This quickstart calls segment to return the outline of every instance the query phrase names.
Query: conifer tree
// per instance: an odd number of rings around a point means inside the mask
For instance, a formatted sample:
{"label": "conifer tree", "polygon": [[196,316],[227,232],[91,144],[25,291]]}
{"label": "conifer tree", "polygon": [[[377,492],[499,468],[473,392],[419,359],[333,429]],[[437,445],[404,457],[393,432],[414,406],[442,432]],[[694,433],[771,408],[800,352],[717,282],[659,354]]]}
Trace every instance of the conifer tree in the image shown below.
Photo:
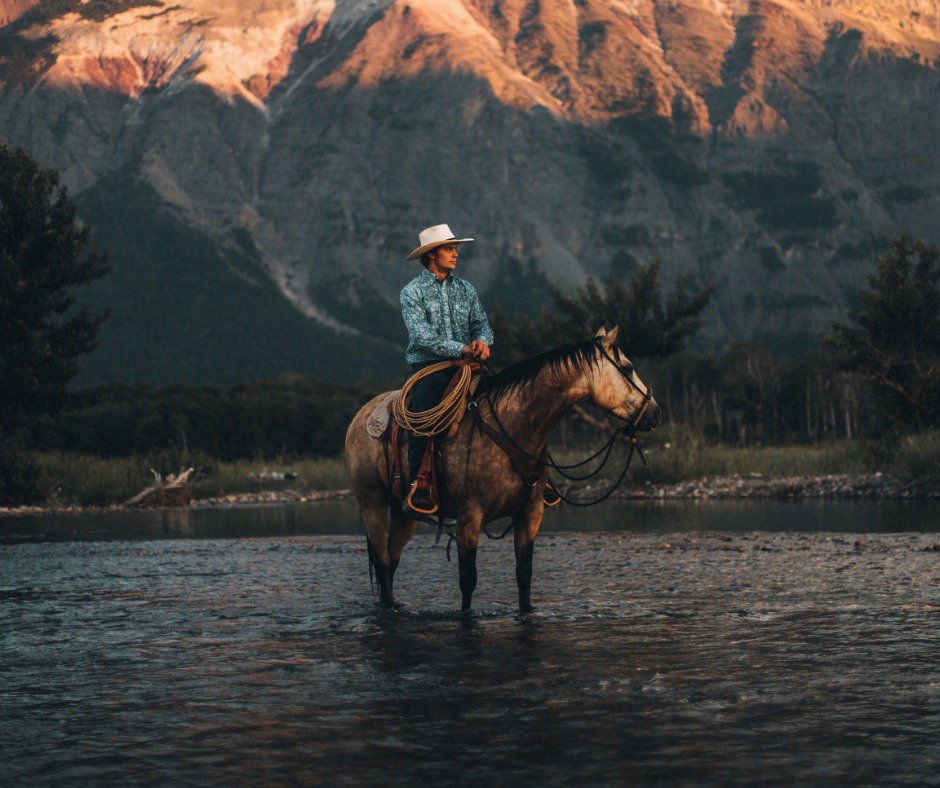
{"label": "conifer tree", "polygon": [[650,264],[639,263],[633,269],[630,281],[626,284],[613,275],[602,289],[592,277],[571,296],[564,295],[556,285],[550,285],[555,308],[543,307],[538,320],[517,314],[511,323],[499,305],[494,308],[491,321],[500,358],[505,361],[514,361],[558,345],[589,339],[602,325],[609,330],[620,323],[620,343],[628,356],[637,359],[665,358],[683,349],[685,341],[700,329],[704,321],[701,314],[711,298],[713,287],[710,283],[697,294],[689,295],[684,276],[679,276],[674,290],[667,294],[664,302],[659,276],[660,260],[655,257]]}
{"label": "conifer tree", "polygon": [[940,256],[936,247],[920,239],[914,240],[906,229],[901,236],[891,236],[889,252],[878,260],[877,272],[867,276],[871,292],[861,298],[866,310],[847,313],[853,326],[834,321],[826,343],[836,352],[843,368],[873,383],[880,394],[884,422],[897,426],[920,427],[940,423]]}
{"label": "conifer tree", "polygon": [[4,425],[26,414],[53,411],[64,401],[67,383],[78,373],[77,357],[97,347],[96,336],[108,313],[76,308],[74,289],[98,279],[109,271],[108,253],[96,249],[82,257],[92,229],[76,220],[77,209],[55,171],[41,169],[27,153],[0,145],[0,441]]}

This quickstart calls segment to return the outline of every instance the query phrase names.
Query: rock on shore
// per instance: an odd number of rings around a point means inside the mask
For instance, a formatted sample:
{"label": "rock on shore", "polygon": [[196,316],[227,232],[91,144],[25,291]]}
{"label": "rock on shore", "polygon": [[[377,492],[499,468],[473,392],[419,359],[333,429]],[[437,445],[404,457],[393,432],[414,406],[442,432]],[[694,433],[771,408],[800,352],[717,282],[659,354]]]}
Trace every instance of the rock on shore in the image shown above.
{"label": "rock on shore", "polygon": [[[219,507],[252,506],[278,504],[303,503],[346,500],[352,499],[352,491],[347,489],[319,491],[313,490],[299,491],[295,490],[269,491],[223,495],[193,499],[187,504],[179,506],[154,506],[149,508],[184,508],[193,509]],[[0,517],[51,514],[101,513],[123,511],[133,508],[142,508],[121,503],[115,503],[107,506],[47,505],[12,507],[0,507]]]}

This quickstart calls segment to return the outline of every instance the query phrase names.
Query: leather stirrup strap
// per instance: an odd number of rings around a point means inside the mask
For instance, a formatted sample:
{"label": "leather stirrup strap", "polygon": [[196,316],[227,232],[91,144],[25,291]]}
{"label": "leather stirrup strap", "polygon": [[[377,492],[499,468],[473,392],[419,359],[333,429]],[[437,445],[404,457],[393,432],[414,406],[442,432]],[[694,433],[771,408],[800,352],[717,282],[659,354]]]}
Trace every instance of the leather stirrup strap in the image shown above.
{"label": "leather stirrup strap", "polygon": [[[388,401],[387,410],[389,416],[386,430],[387,450],[390,456],[390,466],[389,470],[391,495],[397,500],[403,500],[405,491],[402,481],[403,468],[402,470],[401,450],[403,431],[393,416],[395,397]],[[406,403],[410,403],[410,392],[406,398]]]}
{"label": "leather stirrup strap", "polygon": [[[425,514],[434,514],[438,509],[435,479],[434,456],[434,442],[431,438],[428,442],[416,479],[408,496],[408,505],[415,511]],[[415,492],[420,491],[427,492],[432,508],[426,509],[415,505],[413,499]]]}

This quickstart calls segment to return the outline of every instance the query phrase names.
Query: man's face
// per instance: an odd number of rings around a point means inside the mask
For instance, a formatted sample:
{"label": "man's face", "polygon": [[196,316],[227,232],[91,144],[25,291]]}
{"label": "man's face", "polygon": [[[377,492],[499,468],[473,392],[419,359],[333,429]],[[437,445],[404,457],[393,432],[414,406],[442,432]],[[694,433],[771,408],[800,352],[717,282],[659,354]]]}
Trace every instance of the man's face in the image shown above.
{"label": "man's face", "polygon": [[430,263],[427,268],[434,274],[442,278],[455,269],[458,256],[457,248],[457,244],[445,244],[429,252]]}

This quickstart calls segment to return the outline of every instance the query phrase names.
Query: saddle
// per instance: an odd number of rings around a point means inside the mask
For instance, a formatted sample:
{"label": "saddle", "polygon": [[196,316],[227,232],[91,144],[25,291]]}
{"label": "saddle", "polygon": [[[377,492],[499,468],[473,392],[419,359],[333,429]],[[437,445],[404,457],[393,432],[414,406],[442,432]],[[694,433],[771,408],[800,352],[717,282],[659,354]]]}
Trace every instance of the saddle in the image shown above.
{"label": "saddle", "polygon": [[[404,491],[402,480],[401,447],[403,430],[392,415],[397,398],[401,393],[401,389],[389,393],[376,407],[367,419],[366,429],[371,438],[382,440],[391,492],[392,496],[399,501],[403,501]],[[438,479],[441,470],[437,467],[435,448],[436,440],[441,443],[453,437],[459,426],[459,422],[455,422],[447,433],[430,438],[417,475],[417,488],[428,492],[433,508],[428,514],[438,511],[440,501]],[[534,469],[529,466],[529,459],[517,449],[503,436],[487,424],[474,408],[473,415],[478,427],[508,455],[515,469],[529,488],[538,482],[538,463]],[[563,497],[549,481],[543,491],[543,500],[546,506],[556,506]],[[455,372],[450,383],[442,396],[442,400],[452,392],[459,380],[461,362],[455,362]],[[474,380],[469,393],[471,397],[478,382]],[[404,404],[407,409],[410,402],[410,390]],[[472,372],[476,375],[485,368],[478,367]]]}
{"label": "saddle", "polygon": [[366,430],[370,437],[377,439],[382,439],[388,429],[395,398],[399,395],[400,389],[389,393],[376,407],[368,417],[366,425]]}

